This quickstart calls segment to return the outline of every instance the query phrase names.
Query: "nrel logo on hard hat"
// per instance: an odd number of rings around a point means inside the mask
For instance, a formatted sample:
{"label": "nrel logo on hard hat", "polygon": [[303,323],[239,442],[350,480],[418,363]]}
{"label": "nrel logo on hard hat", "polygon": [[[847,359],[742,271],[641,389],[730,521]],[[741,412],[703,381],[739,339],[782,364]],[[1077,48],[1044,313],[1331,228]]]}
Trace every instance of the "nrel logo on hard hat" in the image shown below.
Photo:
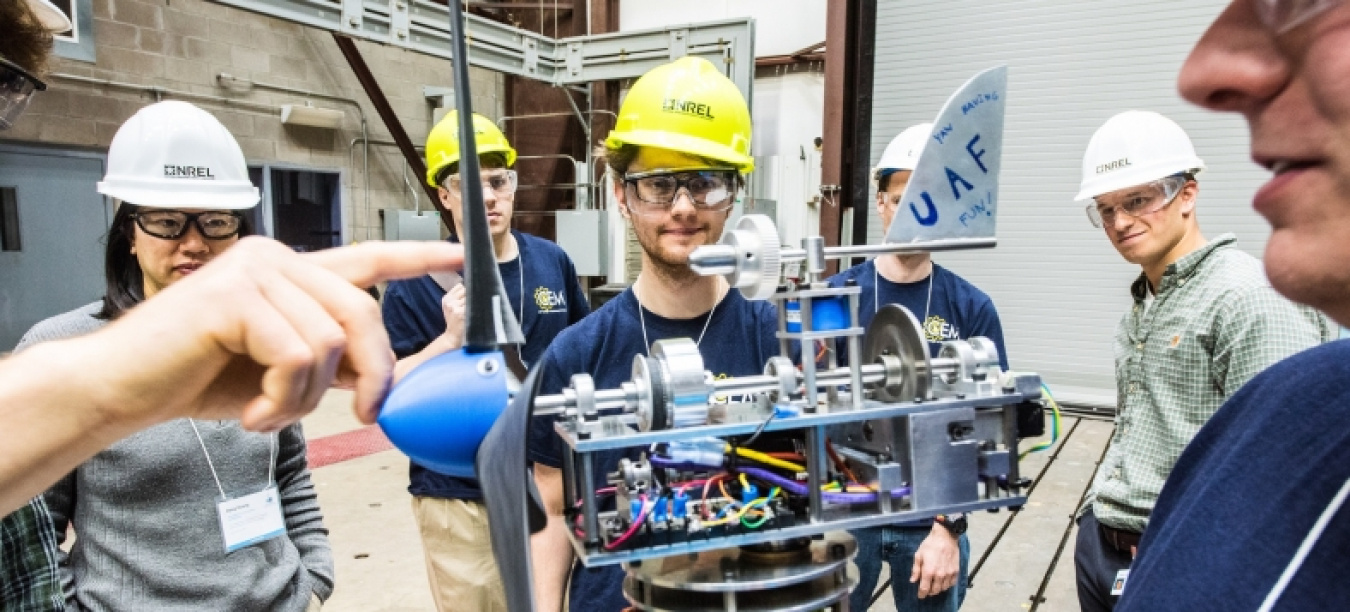
{"label": "nrel logo on hard hat", "polygon": [[1131,166],[1131,164],[1128,157],[1112,161],[1108,163],[1096,166],[1096,173],[1101,174]]}
{"label": "nrel logo on hard hat", "polygon": [[713,120],[716,118],[712,115],[711,107],[707,104],[694,102],[688,100],[668,99],[664,99],[662,105],[663,112],[673,112]]}
{"label": "nrel logo on hard hat", "polygon": [[163,167],[165,178],[190,178],[216,180],[210,167],[202,166],[182,166],[166,164]]}

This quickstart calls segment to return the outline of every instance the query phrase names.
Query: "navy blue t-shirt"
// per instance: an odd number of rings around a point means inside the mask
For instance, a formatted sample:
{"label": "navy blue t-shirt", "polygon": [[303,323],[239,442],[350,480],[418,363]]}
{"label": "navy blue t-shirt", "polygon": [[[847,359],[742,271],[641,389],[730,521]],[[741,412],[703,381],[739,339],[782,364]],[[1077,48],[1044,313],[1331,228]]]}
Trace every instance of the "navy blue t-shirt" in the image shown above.
{"label": "navy blue t-shirt", "polygon": [[[1160,495],[1116,610],[1120,612],[1167,610],[1258,610],[1307,536],[1350,477],[1350,339],[1317,346],[1283,360],[1249,381],[1221,407],[1189,444],[1173,468]],[[1350,599],[1350,510],[1349,501],[1332,514],[1329,522],[1273,609],[1278,611],[1345,610]]]}
{"label": "navy blue t-shirt", "polygon": [[[647,354],[636,296],[630,288],[560,335],[545,353],[540,390],[541,394],[556,394],[568,385],[572,374],[584,372],[592,376],[597,390],[613,389],[630,380],[634,355]],[[712,311],[711,322],[706,315],[684,320],[667,319],[644,309],[643,316],[648,341],[682,337],[698,340],[706,323],[707,329],[699,346],[705,368],[718,376],[760,375],[768,359],[778,354],[776,309],[768,302],[747,300],[733,288]],[[612,612],[628,606],[622,594],[623,570],[617,565],[588,569],[578,563],[573,568],[570,591],[571,610]],[[532,423],[529,455],[532,461],[554,467],[561,466],[563,442],[553,432],[553,417],[537,417]],[[605,487],[604,473],[615,471],[622,456],[636,458],[643,448],[597,454],[595,487]]]}
{"label": "navy blue t-shirt", "polygon": [[[869,325],[881,305],[895,303],[907,307],[920,322],[929,345],[931,356],[936,357],[943,341],[967,339],[978,336],[986,337],[993,341],[999,352],[1001,367],[1008,370],[1008,359],[1000,320],[993,303],[987,294],[952,272],[934,263],[931,277],[912,283],[894,283],[877,274],[873,259],[838,273],[826,281],[833,287],[841,287],[851,278],[862,290],[859,301],[859,322],[862,327]],[[931,278],[931,304],[929,297]]]}
{"label": "navy blue t-shirt", "polygon": [[[520,355],[527,365],[535,364],[555,337],[563,330],[589,313],[589,306],[580,287],[572,261],[560,247],[549,241],[513,230],[520,255],[511,261],[498,264],[506,293],[526,339]],[[418,278],[391,282],[386,289],[383,306],[383,319],[395,354],[400,359],[419,352],[446,330],[446,324],[440,301],[447,292],[428,275]],[[482,493],[476,481],[438,474],[414,463],[410,467],[410,494],[455,499],[482,499]]]}

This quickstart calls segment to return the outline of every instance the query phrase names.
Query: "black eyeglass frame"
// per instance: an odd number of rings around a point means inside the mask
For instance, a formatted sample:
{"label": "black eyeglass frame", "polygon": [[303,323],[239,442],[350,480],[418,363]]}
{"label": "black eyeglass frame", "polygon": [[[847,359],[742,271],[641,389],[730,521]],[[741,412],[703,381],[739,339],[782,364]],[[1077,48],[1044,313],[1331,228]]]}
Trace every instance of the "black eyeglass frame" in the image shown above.
{"label": "black eyeglass frame", "polygon": [[[176,210],[167,210],[160,209],[136,212],[132,217],[139,228],[146,233],[154,237],[167,240],[179,240],[187,233],[189,226],[195,226],[204,239],[211,240],[223,240],[238,236],[242,229],[243,214],[237,211],[226,211],[214,210],[192,213]],[[177,213],[186,217],[179,231],[175,234],[168,234],[160,233],[147,227],[142,217],[146,215],[162,214],[165,213]],[[222,236],[213,236],[208,234],[201,221],[201,217],[210,215],[224,215],[232,217],[237,220],[234,230],[230,233]]]}
{"label": "black eyeglass frame", "polygon": [[[737,181],[738,169],[727,167],[706,167],[671,170],[655,170],[647,172],[624,174],[621,178],[627,188],[632,188],[631,197],[642,203],[649,211],[670,210],[682,189],[688,194],[696,209],[717,212],[729,209],[734,203],[738,186]],[[688,184],[693,177],[681,177],[681,175],[693,175],[705,173],[727,173],[729,187],[727,198],[714,202],[700,202],[694,195]],[[667,175],[675,179],[676,187],[672,197],[666,201],[649,200],[640,196],[637,184],[638,180]]]}
{"label": "black eyeglass frame", "polygon": [[46,83],[14,62],[0,55],[0,67],[16,73],[31,83],[36,91],[45,91],[48,87]]}

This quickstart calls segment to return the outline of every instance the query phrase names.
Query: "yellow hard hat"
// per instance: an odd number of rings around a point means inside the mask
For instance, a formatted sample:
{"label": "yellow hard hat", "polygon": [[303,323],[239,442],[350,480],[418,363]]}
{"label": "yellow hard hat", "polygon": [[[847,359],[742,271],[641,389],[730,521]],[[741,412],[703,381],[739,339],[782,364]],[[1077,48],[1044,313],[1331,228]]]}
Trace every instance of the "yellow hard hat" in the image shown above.
{"label": "yellow hard hat", "polygon": [[[460,150],[458,112],[453,110],[448,112],[433,128],[428,135],[425,151],[427,166],[426,182],[433,187],[439,187],[436,181],[437,176],[447,167],[458,162],[461,154]],[[507,167],[513,166],[517,156],[503,132],[489,119],[474,112],[472,120],[477,153],[480,157],[486,154],[499,152],[505,154]]]}
{"label": "yellow hard hat", "polygon": [[749,109],[739,89],[708,60],[687,56],[648,71],[633,85],[620,109],[615,126],[605,141],[608,148],[617,149],[625,145],[645,146],[666,149],[727,163],[743,174],[753,171],[755,163],[749,153],[752,129]]}

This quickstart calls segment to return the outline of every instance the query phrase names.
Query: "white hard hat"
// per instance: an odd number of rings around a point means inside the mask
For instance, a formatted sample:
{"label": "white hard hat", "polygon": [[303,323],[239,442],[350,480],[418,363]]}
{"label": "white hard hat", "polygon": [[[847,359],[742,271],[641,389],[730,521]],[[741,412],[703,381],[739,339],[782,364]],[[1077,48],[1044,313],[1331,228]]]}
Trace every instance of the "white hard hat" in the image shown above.
{"label": "white hard hat", "polygon": [[126,121],[115,134],[109,150],[107,175],[97,185],[98,192],[138,206],[165,208],[189,208],[215,210],[245,209],[255,206],[260,200],[259,191],[250,181],[244,156],[236,140],[214,116],[191,104],[179,101],[164,101],[143,108]]}
{"label": "white hard hat", "polygon": [[1090,141],[1082,162],[1082,180],[1076,201],[1091,199],[1099,195],[1142,184],[1182,172],[1198,173],[1206,167],[1197,155],[1189,137],[1178,124],[1158,113],[1149,111],[1126,111],[1111,118],[1096,131]]}
{"label": "white hard hat", "polygon": [[910,127],[904,130],[887,145],[874,171],[874,179],[880,179],[882,171],[891,170],[913,170],[915,167],[932,131],[933,123],[922,123]]}
{"label": "white hard hat", "polygon": [[68,16],[48,0],[27,0],[27,4],[41,25],[54,34],[65,32],[72,29],[72,24]]}

